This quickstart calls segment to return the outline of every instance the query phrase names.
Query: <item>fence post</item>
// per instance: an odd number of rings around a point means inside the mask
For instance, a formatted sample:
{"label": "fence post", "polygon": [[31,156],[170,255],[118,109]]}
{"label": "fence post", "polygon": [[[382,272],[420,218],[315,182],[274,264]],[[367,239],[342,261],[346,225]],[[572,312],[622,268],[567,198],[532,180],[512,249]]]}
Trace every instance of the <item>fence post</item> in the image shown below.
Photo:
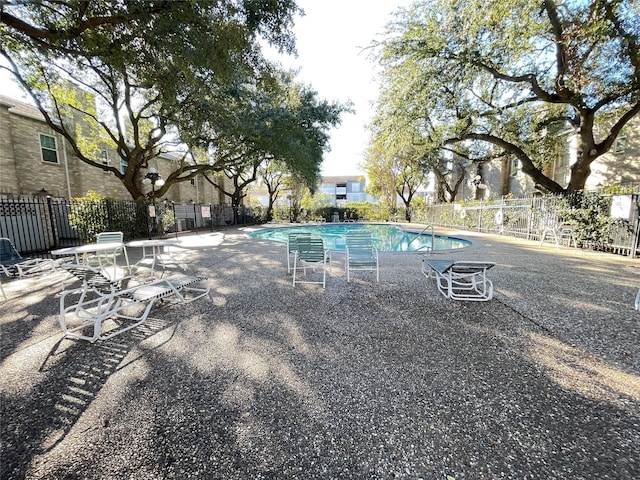
{"label": "fence post", "polygon": [[527,211],[527,234],[526,239],[530,240],[531,238],[532,240],[533,230],[533,220],[534,204],[535,200],[531,199],[529,203],[529,207]]}
{"label": "fence post", "polygon": [[196,210],[196,203],[194,202],[192,202],[193,206],[194,220],[194,224],[196,231],[196,233],[199,233],[198,228],[198,221]]}
{"label": "fence post", "polygon": [[174,226],[174,231],[176,240],[178,237],[178,220],[176,216],[175,209],[175,201],[171,201],[171,208],[173,212]]}
{"label": "fence post", "polygon": [[635,213],[636,213],[634,222],[633,231],[634,233],[631,244],[631,258],[636,258],[636,253],[638,248],[640,237],[640,195],[635,193],[632,197],[635,202]]}
{"label": "fence post", "polygon": [[115,225],[113,212],[113,207],[112,202],[109,198],[105,198],[105,206],[107,213],[107,221],[108,229],[109,231],[113,231],[115,230],[114,225]]}
{"label": "fence post", "polygon": [[[49,219],[51,227],[51,232],[53,247],[54,249],[58,247],[58,235],[56,227],[56,220],[53,215],[52,200],[50,195],[47,195],[46,197]],[[48,249],[51,250],[51,248]]]}

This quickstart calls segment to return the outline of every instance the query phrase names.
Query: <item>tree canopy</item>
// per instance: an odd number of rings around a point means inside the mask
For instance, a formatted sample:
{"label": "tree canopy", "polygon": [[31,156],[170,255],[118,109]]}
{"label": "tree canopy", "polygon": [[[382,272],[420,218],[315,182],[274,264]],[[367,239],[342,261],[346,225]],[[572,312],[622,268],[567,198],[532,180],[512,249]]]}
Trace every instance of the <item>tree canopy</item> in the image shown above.
{"label": "tree canopy", "polygon": [[[386,114],[394,117],[394,123],[416,131],[426,144],[447,149],[463,157],[470,151],[469,160],[481,162],[505,155],[520,160],[523,170],[542,191],[558,193],[583,189],[590,172],[590,164],[608,151],[626,123],[640,111],[640,6],[633,0],[604,1],[470,0],[431,0],[419,2],[397,13],[377,51],[383,69],[382,100],[386,105]],[[560,184],[543,173],[545,164],[553,161],[559,132],[572,128],[579,140],[577,161],[573,164],[568,185]]]}
{"label": "tree canopy", "polygon": [[[120,179],[134,199],[142,197],[140,179],[151,158],[185,144],[193,154],[185,155],[155,194],[162,196],[174,183],[187,180],[207,171],[221,171],[233,164],[256,161],[256,155],[279,156],[312,181],[319,170],[322,151],[328,147],[327,127],[338,123],[342,106],[318,101],[312,89],[298,87],[297,102],[282,102],[282,91],[291,92],[293,81],[283,88],[278,72],[262,56],[259,40],[265,40],[284,52],[294,52],[294,39],[290,31],[294,15],[301,12],[293,0],[277,1],[244,0],[138,1],[116,2],[106,1],[47,0],[39,2],[3,2],[0,14],[0,53],[6,62],[0,68],[8,69],[32,97],[52,128],[64,136],[80,159],[91,166],[108,171]],[[104,165],[99,158],[100,148],[113,147],[128,167],[123,174],[117,166]]]}
{"label": "tree canopy", "polygon": [[428,170],[424,164],[430,159],[428,147],[414,141],[415,137],[410,129],[406,128],[396,129],[397,125],[387,125],[383,123],[393,117],[382,115],[379,110],[374,120],[376,134],[372,136],[371,143],[368,148],[364,165],[367,171],[370,182],[368,189],[370,193],[381,197],[383,202],[390,212],[396,211],[396,196],[400,196],[406,208],[405,220],[411,221],[411,202],[419,187],[423,186]]}
{"label": "tree canopy", "polygon": [[222,110],[205,97],[204,103],[189,110],[183,121],[192,123],[186,130],[194,136],[188,143],[205,147],[215,145],[219,158],[226,158],[226,163],[251,165],[260,163],[265,160],[278,160],[290,170],[297,172],[309,188],[314,189],[318,179],[323,153],[329,146],[328,128],[340,124],[340,114],[349,108],[340,104],[318,99],[317,94],[312,88],[296,82],[292,72],[273,70],[261,77],[256,82],[233,86],[234,91]]}

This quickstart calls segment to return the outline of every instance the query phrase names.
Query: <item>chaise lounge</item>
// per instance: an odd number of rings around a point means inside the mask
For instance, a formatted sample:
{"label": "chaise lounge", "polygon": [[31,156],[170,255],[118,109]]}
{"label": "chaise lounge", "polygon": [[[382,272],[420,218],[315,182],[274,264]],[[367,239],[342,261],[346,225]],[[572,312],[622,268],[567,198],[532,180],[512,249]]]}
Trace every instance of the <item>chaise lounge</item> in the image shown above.
{"label": "chaise lounge", "polygon": [[434,277],[439,291],[447,298],[455,300],[480,301],[487,301],[493,298],[493,283],[486,275],[487,270],[496,265],[492,262],[444,260],[425,258],[422,263],[422,273],[427,278]]}
{"label": "chaise lounge", "polygon": [[0,238],[0,268],[7,277],[20,277],[33,274],[37,274],[53,270],[56,264],[53,260],[40,258],[26,259],[21,256],[9,238],[3,238]]}
{"label": "chaise lounge", "polygon": [[[113,281],[98,270],[86,265],[66,264],[61,267],[83,281],[79,289],[62,291],[60,302],[60,313],[59,322],[65,337],[91,341],[106,340],[144,323],[155,303],[159,301],[170,300],[176,303],[188,303],[209,294],[210,287],[205,277],[182,275],[177,275],[147,283],[139,284],[123,289],[124,282],[134,282],[133,277],[126,277],[118,281]],[[116,328],[105,331],[103,324],[108,321],[116,323]],[[87,335],[80,332],[88,327],[92,328],[92,333]],[[80,297],[68,305],[67,300],[76,296]],[[77,325],[70,326],[71,322]]]}

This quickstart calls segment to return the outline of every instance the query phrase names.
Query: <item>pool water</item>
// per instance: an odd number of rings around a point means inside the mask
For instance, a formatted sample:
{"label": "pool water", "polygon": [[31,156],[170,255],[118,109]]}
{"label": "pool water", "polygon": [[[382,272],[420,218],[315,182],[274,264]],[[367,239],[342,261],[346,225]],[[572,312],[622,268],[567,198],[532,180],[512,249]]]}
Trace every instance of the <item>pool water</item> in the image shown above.
{"label": "pool water", "polygon": [[249,233],[251,237],[286,243],[290,233],[308,233],[312,235],[321,237],[324,241],[325,247],[334,250],[345,250],[345,236],[348,231],[365,230],[371,232],[374,245],[382,252],[404,252],[421,251],[428,252],[432,247],[436,250],[446,250],[463,248],[472,245],[470,241],[459,238],[435,235],[433,246],[431,233],[418,233],[405,230],[395,225],[384,224],[335,223],[337,224],[305,225],[290,227],[266,228]]}

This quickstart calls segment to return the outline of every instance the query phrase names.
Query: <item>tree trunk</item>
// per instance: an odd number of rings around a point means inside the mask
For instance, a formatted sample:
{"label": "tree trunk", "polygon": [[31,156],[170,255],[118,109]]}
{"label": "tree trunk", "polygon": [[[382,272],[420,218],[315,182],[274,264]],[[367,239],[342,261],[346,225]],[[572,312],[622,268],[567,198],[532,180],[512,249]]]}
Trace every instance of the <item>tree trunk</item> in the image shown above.
{"label": "tree trunk", "polygon": [[406,200],[403,196],[402,199],[403,200],[405,207],[405,219],[409,224],[411,221],[411,212],[410,207],[412,196],[413,195],[409,195],[409,196]]}
{"label": "tree trunk", "polygon": [[584,189],[587,179],[591,172],[590,164],[593,162],[587,158],[589,156],[583,152],[582,158],[579,158],[575,164],[571,166],[571,174],[570,181],[567,187],[567,193],[579,191]]}
{"label": "tree trunk", "polygon": [[274,216],[273,212],[274,208],[274,202],[270,196],[266,213],[265,218],[266,222],[270,222],[272,221]]}
{"label": "tree trunk", "polygon": [[503,197],[510,193],[510,179],[511,173],[510,165],[512,160],[509,158],[503,158],[501,164],[500,189],[500,195]]}

